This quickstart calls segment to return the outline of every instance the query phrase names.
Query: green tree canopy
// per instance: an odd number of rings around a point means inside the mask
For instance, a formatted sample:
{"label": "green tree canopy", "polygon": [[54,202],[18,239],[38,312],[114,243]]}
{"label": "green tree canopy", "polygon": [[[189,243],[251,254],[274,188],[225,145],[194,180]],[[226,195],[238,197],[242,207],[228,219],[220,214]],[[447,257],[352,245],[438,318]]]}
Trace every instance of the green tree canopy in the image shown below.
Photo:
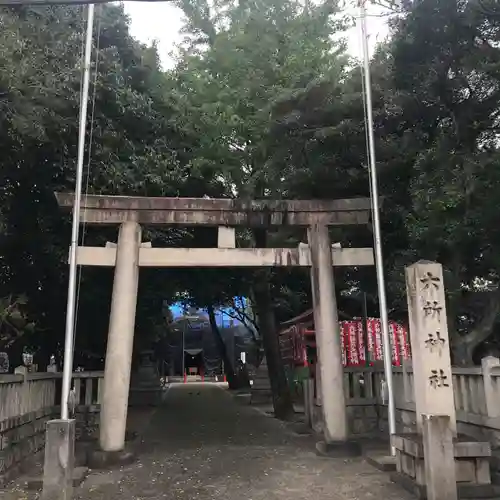
{"label": "green tree canopy", "polygon": [[[87,134],[91,144],[85,182],[88,192],[164,196],[327,199],[369,195],[362,75],[359,64],[347,56],[342,35],[346,23],[336,1],[302,2],[290,0],[228,1],[178,0],[185,17],[185,37],[174,70],[162,72],[155,46],[146,47],[132,38],[121,6],[109,5],[98,8],[90,96],[91,126]],[[499,275],[500,239],[495,210],[499,189],[500,16],[495,0],[419,0],[404,3],[392,17],[390,38],[378,48],[371,65],[378,169],[383,197],[383,243],[392,317],[406,321],[403,267],[420,258],[438,260],[445,267],[455,362],[470,362],[479,345],[497,338],[497,319],[500,306]],[[0,297],[27,297],[23,310],[28,323],[34,322],[47,353],[54,351],[63,334],[66,296],[69,218],[58,211],[52,192],[74,188],[84,22],[84,7],[59,6],[0,9],[0,148]],[[310,305],[308,273],[299,271],[231,272],[211,273],[164,270],[142,274],[136,330],[147,333],[162,324],[161,303],[183,290],[198,301],[220,303],[232,294],[261,294],[260,315],[268,318],[267,329],[275,330],[274,321],[297,314]],[[82,272],[78,334],[80,351],[103,352],[107,328],[112,271],[87,269]],[[336,275],[341,307],[359,315],[356,301],[348,300],[362,289],[370,293],[376,315],[376,286],[374,269],[338,271]],[[214,230],[144,228],[144,239],[156,246],[210,246],[216,243]],[[284,229],[240,232],[239,245],[293,246],[304,240],[304,232]],[[331,237],[345,246],[370,246],[373,235],[365,228],[336,228]],[[117,231],[85,228],[85,242],[96,245],[115,240]],[[204,278],[211,285],[200,290]]]}

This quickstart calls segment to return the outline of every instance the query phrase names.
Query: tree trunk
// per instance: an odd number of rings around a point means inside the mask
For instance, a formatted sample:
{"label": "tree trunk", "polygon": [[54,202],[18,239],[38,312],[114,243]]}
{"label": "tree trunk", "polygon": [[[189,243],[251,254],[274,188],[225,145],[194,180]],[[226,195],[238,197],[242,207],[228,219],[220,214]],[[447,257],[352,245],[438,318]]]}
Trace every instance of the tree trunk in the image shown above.
{"label": "tree trunk", "polygon": [[[276,327],[269,282],[269,276],[267,271],[262,270],[256,273],[254,289],[254,299],[259,327],[259,331],[261,335],[268,368],[268,372],[270,381],[273,400],[274,413],[277,419],[288,420],[292,418],[294,413],[292,398],[290,388],[286,376],[280,350],[278,333]],[[266,247],[266,233],[264,229],[254,230],[255,243],[257,247]]]}
{"label": "tree trunk", "polygon": [[224,340],[216,322],[214,307],[210,304],[207,308],[211,329],[220,355],[224,364],[224,372],[226,376],[230,390],[235,390],[239,388],[239,382],[234,370],[232,362],[229,358]]}
{"label": "tree trunk", "polygon": [[473,365],[473,353],[475,346],[470,346],[466,343],[463,342],[459,343],[457,342],[451,345],[451,351],[452,365],[461,366],[469,366]]}
{"label": "tree trunk", "polygon": [[465,335],[461,336],[456,335],[454,331],[450,331],[452,359],[453,364],[464,366],[473,364],[473,355],[476,348],[490,337],[500,309],[500,289],[491,293],[484,308],[482,317],[470,332]]}

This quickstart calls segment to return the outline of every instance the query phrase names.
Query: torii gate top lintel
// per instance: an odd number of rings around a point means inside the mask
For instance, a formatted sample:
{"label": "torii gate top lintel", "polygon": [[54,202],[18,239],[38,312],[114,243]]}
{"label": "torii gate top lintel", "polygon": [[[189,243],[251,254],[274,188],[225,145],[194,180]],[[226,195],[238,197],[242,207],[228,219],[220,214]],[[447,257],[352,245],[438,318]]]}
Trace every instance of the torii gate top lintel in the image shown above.
{"label": "torii gate top lintel", "polygon": [[[139,223],[159,225],[164,224],[226,226],[257,226],[284,225],[307,226],[319,223],[326,225],[368,224],[371,205],[369,198],[359,198],[332,200],[259,200],[158,197],[91,195],[82,196],[81,209],[81,221],[90,224],[119,224],[128,220],[133,220]],[[71,210],[74,203],[74,193],[55,193],[59,206],[66,210]]]}

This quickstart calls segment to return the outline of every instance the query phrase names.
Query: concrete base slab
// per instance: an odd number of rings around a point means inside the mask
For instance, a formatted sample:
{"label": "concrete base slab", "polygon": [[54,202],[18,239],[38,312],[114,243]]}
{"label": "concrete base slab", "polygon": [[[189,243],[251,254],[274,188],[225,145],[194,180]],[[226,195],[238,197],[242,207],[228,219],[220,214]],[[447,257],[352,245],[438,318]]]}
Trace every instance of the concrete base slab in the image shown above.
{"label": "concrete base slab", "polygon": [[[88,467],[76,467],[73,471],[72,477],[72,481],[73,487],[77,487],[81,485],[88,475]],[[35,477],[30,477],[26,478],[26,485],[28,490],[41,490],[43,486],[43,476],[39,476]]]}
{"label": "concrete base slab", "polygon": [[319,456],[334,458],[339,458],[356,457],[361,455],[361,448],[360,444],[356,441],[352,440],[345,440],[347,441],[330,442],[320,441],[316,443],[316,451]]}
{"label": "concrete base slab", "polygon": [[366,454],[365,458],[368,463],[379,470],[386,472],[391,472],[396,471],[396,456],[385,455],[371,454]]}
{"label": "concrete base slab", "polygon": [[[457,484],[459,500],[476,500],[483,499],[496,500],[500,499],[500,487],[489,484],[476,484]],[[427,500],[427,494],[426,487],[418,484],[406,475],[397,472],[393,472],[389,475],[392,481],[398,484],[421,500]]]}
{"label": "concrete base slab", "polygon": [[99,449],[94,449],[88,453],[88,466],[92,469],[108,469],[119,466],[128,465],[134,462],[136,458],[135,454],[129,450],[115,451],[106,451]]}

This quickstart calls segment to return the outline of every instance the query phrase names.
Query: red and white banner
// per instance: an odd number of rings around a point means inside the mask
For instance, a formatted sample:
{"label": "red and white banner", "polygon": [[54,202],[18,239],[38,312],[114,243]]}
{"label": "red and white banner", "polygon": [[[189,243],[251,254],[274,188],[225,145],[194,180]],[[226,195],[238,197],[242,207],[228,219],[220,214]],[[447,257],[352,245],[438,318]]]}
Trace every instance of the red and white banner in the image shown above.
{"label": "red and white banner", "polygon": [[[366,366],[363,326],[361,318],[340,322],[341,330],[341,339],[342,359],[344,366]],[[307,366],[308,362],[305,336],[314,338],[314,331],[306,330],[299,325],[294,325],[280,333],[280,345],[282,356],[285,362],[299,366]],[[397,323],[389,321],[392,361],[394,366],[400,366],[403,360],[411,357],[408,333],[405,327]],[[380,319],[370,318],[367,321],[367,336],[369,359],[370,363],[383,360],[382,337]]]}
{"label": "red and white banner", "polygon": [[[343,354],[343,360],[344,366],[358,366],[366,364],[364,343],[363,326],[361,318],[353,320],[340,322],[341,328],[341,342]],[[393,365],[400,366],[403,359],[410,359],[410,349],[408,336],[406,328],[403,326],[391,321],[389,327]],[[367,333],[369,360],[371,362],[383,360],[382,337],[380,319],[370,318],[367,321]]]}

